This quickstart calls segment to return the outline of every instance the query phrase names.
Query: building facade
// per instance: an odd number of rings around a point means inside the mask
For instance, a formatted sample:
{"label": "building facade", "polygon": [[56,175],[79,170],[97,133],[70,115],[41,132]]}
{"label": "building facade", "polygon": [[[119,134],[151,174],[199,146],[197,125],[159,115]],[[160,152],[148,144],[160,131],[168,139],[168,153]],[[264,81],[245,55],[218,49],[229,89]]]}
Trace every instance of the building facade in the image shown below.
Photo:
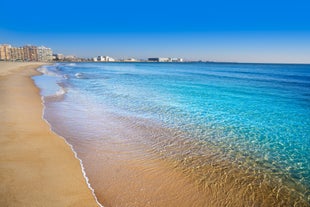
{"label": "building facade", "polygon": [[39,46],[41,47],[37,47],[37,60],[41,62],[49,62],[53,60],[53,56],[51,48],[43,47],[45,46]]}
{"label": "building facade", "polygon": [[7,44],[4,44],[0,45],[0,60],[5,61],[33,61],[48,62],[52,61],[53,55],[52,57],[52,52],[51,48],[49,48],[42,46],[38,47],[36,46],[28,45],[21,47],[12,47],[11,45]]}
{"label": "building facade", "polygon": [[10,60],[15,61],[24,61],[24,51],[22,47],[13,47],[9,49],[11,50],[10,51],[11,55]]}
{"label": "building facade", "polygon": [[114,58],[107,56],[100,56],[93,58],[93,61],[98,62],[96,61],[101,62],[113,62],[116,60]]}
{"label": "building facade", "polygon": [[11,60],[11,51],[10,51],[12,47],[10,46],[12,45],[7,44],[3,44],[1,45],[0,46],[0,60],[8,61]]}
{"label": "building facade", "polygon": [[158,57],[154,58],[148,58],[148,61],[151,62],[183,62],[183,59],[181,58],[165,58]]}
{"label": "building facade", "polygon": [[24,60],[27,61],[38,61],[38,53],[37,46],[26,45],[28,46],[23,46],[24,54]]}
{"label": "building facade", "polygon": [[52,60],[57,61],[64,61],[65,57],[63,54],[52,54]]}

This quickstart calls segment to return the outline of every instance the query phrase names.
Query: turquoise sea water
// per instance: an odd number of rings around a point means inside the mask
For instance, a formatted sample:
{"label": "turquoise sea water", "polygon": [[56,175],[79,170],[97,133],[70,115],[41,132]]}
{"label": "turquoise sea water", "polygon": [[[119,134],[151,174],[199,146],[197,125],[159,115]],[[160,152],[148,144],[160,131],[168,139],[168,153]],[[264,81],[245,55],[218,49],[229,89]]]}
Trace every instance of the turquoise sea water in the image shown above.
{"label": "turquoise sea water", "polygon": [[[33,78],[41,90],[41,94],[45,97],[46,112],[45,117],[51,124],[53,129],[67,139],[76,149],[81,158],[87,157],[86,153],[83,149],[83,145],[96,146],[100,149],[100,141],[109,128],[104,128],[111,119],[115,121],[115,117],[123,117],[120,122],[129,121],[136,130],[141,121],[155,123],[164,128],[176,131],[188,140],[207,146],[209,155],[217,160],[224,160],[267,175],[296,192],[309,203],[310,197],[310,65],[266,64],[189,63],[61,63],[51,66],[45,66],[39,70],[44,74]],[[194,156],[195,151],[186,152],[186,156]],[[164,157],[175,156],[173,152],[168,152]],[[78,133],[78,138],[74,138],[73,133]],[[86,169],[89,161],[85,158]],[[144,135],[145,143],[148,137]],[[154,148],[159,146],[153,143]]]}

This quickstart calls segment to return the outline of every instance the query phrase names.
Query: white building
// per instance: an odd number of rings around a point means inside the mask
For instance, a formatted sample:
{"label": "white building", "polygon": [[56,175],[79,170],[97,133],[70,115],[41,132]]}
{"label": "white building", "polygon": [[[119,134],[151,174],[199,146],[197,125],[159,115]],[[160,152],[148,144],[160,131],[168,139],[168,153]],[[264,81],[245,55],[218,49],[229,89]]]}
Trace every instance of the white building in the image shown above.
{"label": "white building", "polygon": [[181,58],[169,58],[158,57],[154,58],[148,58],[148,61],[153,62],[183,62],[183,59]]}
{"label": "white building", "polygon": [[57,61],[58,60],[64,60],[65,56],[62,54],[56,54]]}
{"label": "white building", "polygon": [[107,56],[98,56],[96,59],[96,57],[92,59],[96,62],[96,61],[101,62],[113,62],[116,60],[114,58]]}
{"label": "white building", "polygon": [[51,48],[48,48],[43,46],[39,46],[38,48],[37,46],[37,57],[38,61],[43,62],[48,62],[53,60],[53,54]]}
{"label": "white building", "polygon": [[183,59],[181,58],[170,58],[170,61],[173,62],[183,62]]}

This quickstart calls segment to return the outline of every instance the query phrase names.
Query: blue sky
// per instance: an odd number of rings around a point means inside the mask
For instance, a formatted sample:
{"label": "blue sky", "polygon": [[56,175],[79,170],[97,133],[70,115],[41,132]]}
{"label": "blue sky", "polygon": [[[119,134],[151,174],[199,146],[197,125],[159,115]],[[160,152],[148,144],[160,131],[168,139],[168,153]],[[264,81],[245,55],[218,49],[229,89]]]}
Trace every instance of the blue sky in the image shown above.
{"label": "blue sky", "polygon": [[259,62],[283,62],[310,63],[310,2],[305,0],[268,0],[232,0],[202,1],[198,0],[184,1],[171,1],[167,0],[151,1],[132,0],[128,1],[67,1],[63,0],[47,1],[12,1],[1,2],[0,23],[0,43],[9,43],[15,46],[27,44],[42,45],[50,47],[57,53],[72,54],[85,57],[90,57],[100,55],[107,55],[119,58],[133,57],[138,58],[143,58],[159,56],[182,57],[186,59],[220,61]]}

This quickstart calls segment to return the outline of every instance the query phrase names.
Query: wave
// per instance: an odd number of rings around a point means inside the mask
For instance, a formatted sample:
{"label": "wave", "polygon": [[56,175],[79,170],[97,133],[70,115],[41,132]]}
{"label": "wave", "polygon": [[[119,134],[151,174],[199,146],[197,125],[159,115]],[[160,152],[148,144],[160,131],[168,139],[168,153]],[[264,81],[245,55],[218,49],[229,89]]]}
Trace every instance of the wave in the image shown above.
{"label": "wave", "polygon": [[76,63],[68,63],[70,64],[66,64],[66,66],[76,66]]}
{"label": "wave", "polygon": [[60,88],[56,93],[55,95],[58,96],[64,96],[62,95],[66,94],[67,90],[63,87],[60,87]]}
{"label": "wave", "polygon": [[86,174],[85,169],[83,162],[79,157],[73,146],[73,145],[70,144],[65,138],[54,131],[51,124],[50,123],[45,117],[45,112],[46,108],[45,101],[46,101],[45,97],[42,96],[41,98],[43,107],[42,112],[42,117],[41,117],[48,125],[51,132],[55,134],[59,137],[64,140],[64,141],[71,149],[74,154],[75,157],[79,162],[83,176],[85,180],[86,184],[88,188],[91,192],[92,195],[95,200],[95,201],[99,207],[104,207],[98,200],[97,196],[95,195],[95,191],[91,185],[90,184],[89,179]]}
{"label": "wave", "polygon": [[84,73],[77,73],[76,72],[75,77],[80,79],[84,77],[83,74]]}
{"label": "wave", "polygon": [[[97,176],[96,172],[101,172],[108,168],[113,167],[113,153],[122,154],[114,150],[114,142],[121,146],[123,136],[126,144],[143,143],[152,154],[143,154],[143,156],[155,155],[179,168],[188,176],[196,177],[200,187],[204,190],[212,187],[213,195],[217,202],[236,201],[234,197],[243,196],[249,198],[255,195],[255,199],[260,203],[260,196],[265,197],[264,191],[271,194],[265,202],[270,201],[274,198],[280,200],[292,191],[292,199],[296,197],[308,201],[309,194],[307,188],[308,182],[306,152],[307,145],[300,147],[299,142],[294,139],[294,148],[286,147],[286,143],[297,134],[307,140],[307,133],[296,133],[303,130],[307,123],[307,119],[295,129],[295,120],[293,116],[292,121],[286,121],[288,127],[280,122],[279,128],[283,126],[283,130],[278,130],[268,126],[278,124],[278,120],[286,119],[286,114],[307,114],[307,110],[287,110],[282,108],[289,106],[286,102],[291,96],[282,91],[292,90],[289,83],[280,83],[275,81],[283,81],[282,77],[265,75],[261,76],[257,75],[252,77],[228,73],[216,73],[208,68],[197,69],[198,73],[191,73],[193,68],[185,68],[183,74],[170,68],[166,69],[167,75],[154,75],[153,71],[164,70],[156,67],[143,69],[144,74],[139,71],[113,70],[109,68],[102,70],[90,67],[84,70],[78,63],[78,68],[65,67],[59,72],[69,74],[70,80],[61,80],[70,90],[62,104],[51,110],[51,117],[61,108],[57,122],[52,122],[55,131],[67,138],[79,153],[79,143],[83,140],[81,153],[79,155],[86,165],[87,169],[96,175],[89,174],[98,197],[103,199],[106,191],[103,186],[109,179],[107,172],[103,179],[102,174]],[[168,128],[144,127],[140,123],[145,123],[149,119],[159,120]],[[52,91],[55,97],[64,97],[67,89],[61,85]],[[125,119],[107,115],[107,111],[130,117],[146,118],[145,120]],[[217,199],[221,192],[229,196],[224,199]],[[72,134],[66,131],[72,124]],[[184,143],[178,139],[184,133]],[[101,137],[113,137],[113,141],[107,140]],[[56,130],[59,125],[64,125],[64,130],[60,129]],[[65,112],[70,116],[59,118]],[[264,184],[263,188],[256,188],[258,184]],[[59,123],[64,118],[68,124]],[[75,141],[71,142],[70,137],[77,137]],[[104,152],[111,150],[111,157]],[[118,172],[118,165],[111,173]],[[125,156],[130,149],[124,148]],[[278,107],[273,107],[274,103],[280,103]],[[296,160],[296,164],[285,161]],[[101,80],[111,77],[111,81]],[[106,161],[101,165],[97,167],[102,160]],[[106,160],[103,156],[108,156],[110,161]],[[93,157],[89,156],[90,152],[94,152]],[[288,82],[296,80],[289,79],[284,81]],[[87,150],[87,157],[82,153]],[[261,72],[253,69],[255,74]],[[177,129],[170,132],[170,128]],[[107,146],[111,142],[111,149]],[[274,117],[269,116],[275,112]],[[93,160],[98,157],[98,162]],[[204,74],[199,73],[200,69]],[[109,175],[114,179],[114,175]]]}
{"label": "wave", "polygon": [[60,87],[59,88],[57,91],[56,90],[54,94],[46,96],[43,96],[43,99],[46,101],[53,101],[57,102],[58,101],[62,101],[64,99],[66,92],[67,94],[68,89],[64,87],[59,84],[56,84]]}
{"label": "wave", "polygon": [[39,72],[45,75],[57,77],[58,77],[60,76],[56,73],[48,69],[47,67],[43,66],[41,67],[40,67],[36,70]]}

